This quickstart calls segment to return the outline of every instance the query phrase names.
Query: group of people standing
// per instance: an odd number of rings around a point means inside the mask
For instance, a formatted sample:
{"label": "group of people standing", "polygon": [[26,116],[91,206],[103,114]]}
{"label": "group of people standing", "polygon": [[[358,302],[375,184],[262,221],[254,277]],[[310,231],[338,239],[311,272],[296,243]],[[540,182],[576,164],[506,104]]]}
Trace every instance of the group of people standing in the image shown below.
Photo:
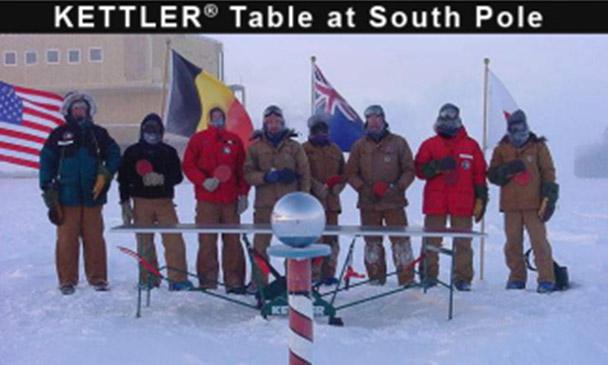
{"label": "group of people standing", "polygon": [[[341,209],[340,194],[348,183],[357,193],[361,224],[375,226],[408,226],[406,191],[417,177],[425,181],[423,207],[425,228],[434,230],[446,227],[469,229],[483,218],[488,200],[486,177],[501,188],[500,209],[504,214],[506,235],[505,254],[510,273],[506,289],[525,289],[526,271],[523,250],[523,231],[528,230],[539,274],[537,292],[550,293],[555,287],[551,249],[546,237],[545,223],[552,216],[558,196],[554,165],[545,140],[531,133],[523,110],[509,115],[507,132],[494,151],[489,169],[478,143],[466,133],[457,105],[446,104],[441,107],[434,124],[435,135],[424,141],[414,156],[405,138],[391,132],[383,108],[376,104],[365,109],[364,135],[353,145],[347,161],[339,147],[329,140],[329,116],[316,114],[308,119],[309,137],[303,145],[294,140],[296,133],[287,126],[282,110],[273,104],[264,110],[262,129],[255,132],[248,150],[238,136],[226,129],[227,115],[219,106],[210,109],[208,127],[190,137],[182,163],[175,149],[163,142],[164,127],[161,118],[153,113],[142,119],[139,142],[126,149],[121,159],[119,147],[103,128],[94,124],[95,102],[87,94],[75,92],[67,96],[62,110],[67,123],[55,129],[46,142],[41,154],[40,184],[51,221],[57,225],[56,259],[60,290],[65,294],[73,293],[78,282],[79,236],[83,242],[86,278],[96,290],[108,290],[102,209],[112,176],[117,172],[123,222],[145,225],[178,223],[174,202],[174,186],[183,180],[182,172],[193,183],[197,202],[195,221],[202,224],[238,224],[242,213],[248,209],[249,188],[254,188],[253,223],[269,223],[273,206],[285,194],[296,191],[310,193],[318,199],[326,210],[327,224],[337,225]],[[246,286],[245,255],[237,234],[222,234],[221,268],[226,293],[243,294],[257,290],[253,282]],[[170,290],[187,290],[194,286],[188,279],[185,244],[181,234],[162,234]],[[196,268],[200,287],[209,291],[217,288],[220,266],[216,234],[200,234]],[[409,286],[415,283],[414,254],[408,237],[390,237],[393,259],[399,285]],[[371,285],[385,285],[387,268],[382,237],[365,237],[364,262]],[[455,239],[455,288],[462,291],[470,291],[473,274],[471,239]],[[324,236],[319,240],[331,247],[331,255],[313,263],[313,280],[326,285],[337,284],[335,278],[339,246],[337,236]],[[439,268],[437,252],[427,251],[426,267],[418,268],[428,286],[436,284]],[[158,266],[152,234],[137,234],[138,249],[147,261]],[[256,255],[266,258],[271,235],[255,234],[253,245]],[[268,274],[253,264],[251,277],[258,276],[261,283],[268,283]],[[141,285],[159,286],[159,282],[141,276]],[[441,246],[441,238],[428,238],[424,244]]]}

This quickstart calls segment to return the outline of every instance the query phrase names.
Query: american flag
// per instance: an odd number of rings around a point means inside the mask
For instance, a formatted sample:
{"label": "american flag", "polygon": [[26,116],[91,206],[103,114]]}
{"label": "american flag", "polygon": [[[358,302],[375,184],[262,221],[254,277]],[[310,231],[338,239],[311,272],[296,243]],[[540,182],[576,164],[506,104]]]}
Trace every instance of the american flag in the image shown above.
{"label": "american flag", "polygon": [[0,161],[36,169],[39,169],[39,158],[40,152],[50,132],[56,127],[64,123],[60,110],[63,100],[61,96],[50,92],[17,86],[0,81]]}
{"label": "american flag", "polygon": [[323,113],[331,116],[330,125],[330,139],[334,142],[344,151],[349,151],[353,143],[363,135],[363,123],[356,112],[327,80],[317,65],[313,63],[313,83],[315,99],[314,104],[314,109],[316,113]]}

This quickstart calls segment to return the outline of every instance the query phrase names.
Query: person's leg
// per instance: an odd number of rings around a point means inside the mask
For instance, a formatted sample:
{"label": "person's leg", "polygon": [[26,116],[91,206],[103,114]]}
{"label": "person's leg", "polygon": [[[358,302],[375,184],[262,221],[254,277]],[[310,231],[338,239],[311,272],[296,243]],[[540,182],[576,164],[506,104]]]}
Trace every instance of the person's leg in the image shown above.
{"label": "person's leg", "polygon": [[[421,265],[421,273],[428,276],[425,280],[432,281],[437,280],[439,271],[439,257],[438,253],[430,250],[426,251],[426,268]],[[426,215],[424,219],[424,228],[431,230],[437,230],[446,228],[447,219],[447,215]],[[437,247],[441,247],[442,243],[442,237],[425,237],[423,239],[426,244]],[[424,250],[424,244],[422,248]]]}
{"label": "person's leg", "polygon": [[[253,247],[257,254],[268,259],[266,251],[271,241],[272,235],[264,234],[255,234],[254,238]],[[270,220],[272,209],[268,208],[257,208],[254,212],[254,224],[266,224],[270,223]],[[251,276],[252,280],[255,284],[255,275],[259,275],[260,280],[265,284],[269,283],[268,282],[268,274],[257,270],[257,274],[254,266],[252,266],[252,271]]]}
{"label": "person's leg", "polygon": [[[244,288],[245,283],[245,260],[243,248],[238,234],[223,234],[222,237],[223,244],[222,249],[222,268],[225,286],[227,291]],[[235,203],[222,205],[222,223],[227,224],[240,224],[240,217],[237,213],[236,201]]]}
{"label": "person's leg", "polygon": [[[383,285],[386,281],[386,262],[382,236],[364,236],[365,244],[365,265],[369,279],[377,282]],[[375,226],[379,227],[383,225],[382,212],[371,210],[360,210],[361,220],[361,224],[367,226]]]}
{"label": "person's leg", "polygon": [[[207,289],[213,289],[217,288],[218,273],[219,269],[218,265],[217,248],[217,234],[199,234],[199,247],[196,264],[200,287]],[[218,204],[200,201],[198,200],[196,210],[196,224],[213,224],[220,223],[220,208]]]}
{"label": "person's leg", "polygon": [[523,211],[524,223],[530,239],[531,245],[534,255],[534,259],[538,272],[538,282],[552,283],[553,285],[555,282],[555,277],[551,247],[547,239],[546,228],[545,224],[539,218],[536,211]]}
{"label": "person's leg", "polygon": [[[155,223],[155,211],[153,202],[148,199],[140,198],[133,198],[134,206],[134,223],[138,225],[143,225],[148,226]],[[158,262],[154,242],[154,234],[136,234],[136,238],[138,247],[137,251],[143,258],[156,268],[158,268]],[[158,286],[160,283],[160,278],[155,277],[147,271],[144,267],[140,265],[140,274],[139,283],[143,285],[147,284],[150,279],[152,285]]]}
{"label": "person's leg", "polygon": [[85,267],[85,273],[90,284],[101,288],[107,286],[107,261],[106,244],[103,235],[104,224],[102,214],[102,206],[96,206],[94,207],[83,207],[82,225],[83,248]]}
{"label": "person's leg", "polygon": [[[471,283],[474,275],[473,264],[473,251],[471,245],[471,239],[463,238],[454,238],[454,250],[455,250],[453,259],[455,260],[454,265],[455,270],[454,275],[454,281],[469,284]],[[470,230],[472,227],[472,217],[464,216],[450,216],[450,227],[455,229]]]}
{"label": "person's leg", "polygon": [[[407,285],[413,283],[414,279],[414,268],[411,264],[414,259],[412,251],[411,242],[409,237],[389,237],[392,244],[392,250],[394,266],[397,272],[399,285]],[[396,226],[407,227],[408,223],[405,209],[400,208],[398,209],[392,209],[384,212],[384,217],[387,226]]]}
{"label": "person's leg", "polygon": [[521,211],[513,211],[511,212],[505,212],[504,217],[505,221],[504,225],[506,237],[506,242],[504,248],[506,263],[510,271],[508,282],[525,283],[527,279],[527,273],[524,259],[523,244],[523,215]]}
{"label": "person's leg", "polygon": [[[162,234],[162,241],[164,248],[164,253],[168,274],[168,278],[173,282],[183,282],[187,280],[187,267],[185,243],[181,234]],[[168,225],[178,224],[179,220],[175,208],[173,201],[170,199],[159,199],[156,217],[159,224]]]}
{"label": "person's leg", "polygon": [[69,286],[74,286],[78,284],[79,239],[82,214],[82,206],[77,206],[73,207],[63,206],[64,221],[61,225],[57,227],[56,256],[56,268],[60,287]]}

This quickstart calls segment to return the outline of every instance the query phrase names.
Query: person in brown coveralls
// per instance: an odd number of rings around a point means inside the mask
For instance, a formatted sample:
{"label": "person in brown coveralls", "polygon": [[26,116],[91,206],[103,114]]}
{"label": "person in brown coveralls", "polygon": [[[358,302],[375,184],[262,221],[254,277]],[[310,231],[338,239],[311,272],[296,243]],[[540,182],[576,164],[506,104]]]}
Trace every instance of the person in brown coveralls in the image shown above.
{"label": "person in brown coveralls", "polygon": [[545,223],[552,217],[558,197],[559,187],[556,181],[555,167],[545,138],[537,136],[530,131],[525,113],[518,109],[508,117],[507,133],[494,150],[488,173],[489,180],[500,187],[500,211],[504,212],[506,241],[504,250],[510,273],[506,289],[525,289],[527,277],[523,251],[523,233],[525,228],[529,235],[538,273],[537,293],[549,293],[555,290],[555,279],[551,247],[547,239]]}
{"label": "person in brown coveralls", "polygon": [[[256,134],[260,137],[252,143],[248,149],[244,167],[245,179],[250,185],[255,187],[254,218],[254,223],[270,223],[271,213],[275,203],[283,196],[293,191],[310,192],[311,186],[309,163],[303,148],[299,143],[291,138],[294,134],[293,130],[286,128],[282,110],[274,104],[266,108],[263,115],[263,130]],[[256,234],[254,238],[254,248],[258,255],[268,258],[266,250],[271,240],[271,235],[265,234]],[[268,283],[268,275],[264,272],[259,272],[262,283]],[[255,292],[256,286],[250,285],[247,292]],[[257,274],[252,271],[252,279]]]}
{"label": "person in brown coveralls", "polygon": [[[405,139],[389,131],[382,106],[372,105],[365,110],[365,135],[353,145],[346,167],[348,182],[358,193],[358,207],[360,211],[362,225],[379,226],[408,226],[405,210],[407,203],[405,192],[415,178],[414,163],[411,150]],[[373,236],[365,236],[365,264],[371,285],[383,285],[386,281],[386,265],[385,252],[381,237]],[[410,240],[406,237],[390,237],[394,264],[398,273],[398,284],[405,286],[412,284],[414,279],[414,271],[411,264],[413,257]]]}
{"label": "person in brown coveralls", "polygon": [[[309,161],[311,174],[311,192],[321,203],[325,209],[327,225],[338,225],[338,216],[341,212],[340,195],[345,186],[344,173],[345,160],[340,147],[329,140],[329,120],[327,115],[315,114],[308,119],[309,135],[308,141],[303,146]],[[325,285],[333,285],[337,283],[335,276],[339,249],[338,236],[323,236],[320,242],[331,246],[331,255],[313,260],[313,282],[319,282]]]}
{"label": "person in brown coveralls", "polygon": [[[149,113],[142,121],[140,129],[140,140],[126,149],[124,153],[118,175],[120,202],[124,225],[133,222],[140,225],[165,224],[171,225],[179,223],[173,200],[174,196],[174,187],[182,182],[183,176],[177,151],[171,146],[163,142],[164,129],[161,117],[155,113]],[[169,281],[169,290],[187,290],[192,288],[192,284],[187,278],[187,268],[185,244],[181,234],[161,234]],[[136,234],[139,254],[158,269],[158,261],[154,241],[154,234]],[[140,285],[152,288],[160,285],[160,278],[153,277],[145,270],[140,270]]]}

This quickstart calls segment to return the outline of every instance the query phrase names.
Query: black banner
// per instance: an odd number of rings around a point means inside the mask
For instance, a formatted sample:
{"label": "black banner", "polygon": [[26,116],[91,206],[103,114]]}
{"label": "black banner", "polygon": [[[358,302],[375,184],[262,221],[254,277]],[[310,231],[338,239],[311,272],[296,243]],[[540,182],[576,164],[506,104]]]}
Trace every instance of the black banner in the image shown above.
{"label": "black banner", "polygon": [[577,1],[567,2],[534,1],[528,2],[346,2],[330,1],[248,2],[89,2],[0,2],[0,33],[152,33],[156,32],[169,33],[540,33],[608,33],[608,2]]}

